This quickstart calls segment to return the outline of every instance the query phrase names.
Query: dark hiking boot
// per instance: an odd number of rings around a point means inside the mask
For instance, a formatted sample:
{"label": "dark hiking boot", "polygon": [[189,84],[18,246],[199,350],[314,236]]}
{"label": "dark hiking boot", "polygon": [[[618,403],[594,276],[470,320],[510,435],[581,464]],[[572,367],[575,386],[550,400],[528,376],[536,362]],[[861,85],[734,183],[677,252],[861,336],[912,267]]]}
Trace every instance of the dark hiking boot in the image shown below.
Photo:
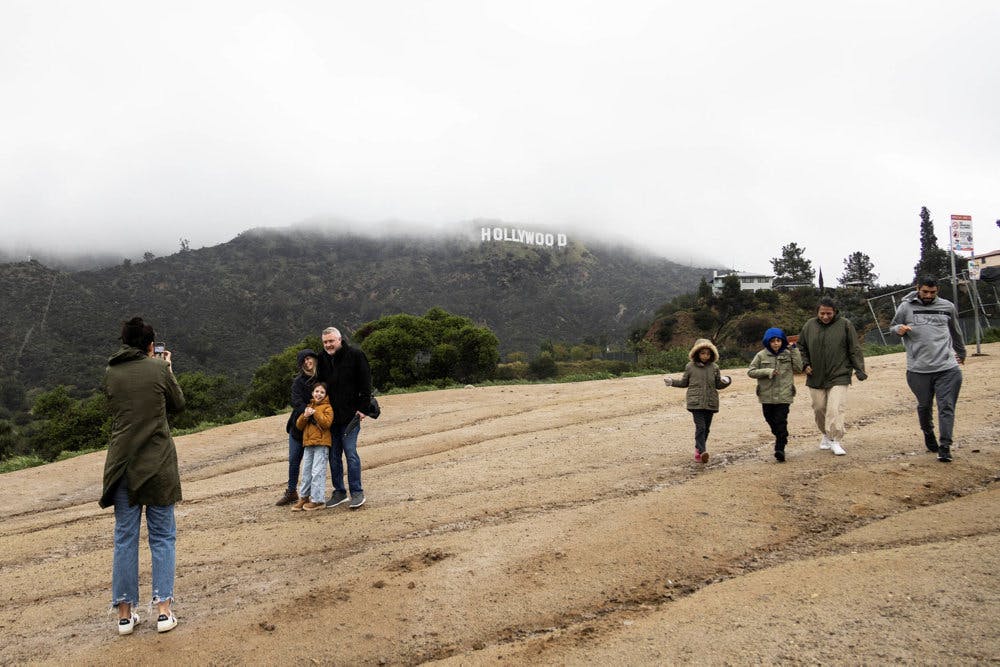
{"label": "dark hiking boot", "polygon": [[294,491],[286,491],[284,494],[275,504],[277,506],[286,506],[293,503],[298,500],[298,494]]}
{"label": "dark hiking boot", "polygon": [[940,446],[937,455],[938,453],[937,459],[939,462],[946,463],[952,461],[952,457],[950,453],[950,447]]}

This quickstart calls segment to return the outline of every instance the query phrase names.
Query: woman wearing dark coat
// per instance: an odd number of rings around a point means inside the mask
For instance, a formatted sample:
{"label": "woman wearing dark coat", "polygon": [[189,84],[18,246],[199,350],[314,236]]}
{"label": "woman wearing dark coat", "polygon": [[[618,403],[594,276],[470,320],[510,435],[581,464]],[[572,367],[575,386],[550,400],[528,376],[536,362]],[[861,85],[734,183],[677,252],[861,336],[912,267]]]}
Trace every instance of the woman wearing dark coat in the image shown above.
{"label": "woman wearing dark coat", "polygon": [[184,409],[183,394],[172,372],[170,351],[164,351],[162,359],[153,357],[154,330],[138,316],[123,325],[121,335],[122,347],[109,360],[105,376],[104,387],[112,416],[111,436],[104,471],[102,496],[99,503],[102,508],[114,506],[115,515],[112,605],[119,611],[118,632],[122,635],[131,634],[139,618],[135,610],[138,605],[138,549],[142,511],[145,506],[149,545],[152,557],[152,602],[158,605],[157,631],[166,632],[176,626],[177,621],[171,610],[174,592],[176,526],[173,507],[182,497],[175,445],[171,437],[166,414]]}

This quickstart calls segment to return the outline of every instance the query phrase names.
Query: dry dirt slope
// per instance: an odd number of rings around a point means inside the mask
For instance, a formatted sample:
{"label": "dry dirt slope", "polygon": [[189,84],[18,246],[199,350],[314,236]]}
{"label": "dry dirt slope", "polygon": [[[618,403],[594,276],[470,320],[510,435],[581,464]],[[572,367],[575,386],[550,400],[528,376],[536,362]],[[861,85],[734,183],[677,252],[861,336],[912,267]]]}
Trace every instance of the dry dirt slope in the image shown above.
{"label": "dry dirt slope", "polygon": [[[923,452],[900,355],[869,359],[870,379],[851,388],[846,458],[819,452],[804,391],[792,409],[789,463],[776,465],[750,380],[737,371],[710,437],[711,464],[703,469],[691,462],[691,425],[680,390],[665,388],[658,377],[559,385],[484,388],[384,397],[384,416],[361,434],[368,504],[358,512],[340,508],[303,515],[275,507],[286,465],[282,416],[177,438],[186,499],[178,508],[177,612],[182,625],[162,637],[145,621],[132,637],[118,638],[105,608],[109,598],[112,514],[96,507],[103,452],[3,476],[0,503],[0,663],[100,663],[160,659],[193,664],[285,663],[312,659],[321,664],[508,663],[582,664],[598,661],[620,664],[823,662],[1000,663],[1000,344],[968,362],[958,416],[956,461],[944,466]],[[142,596],[149,596],[148,553],[142,551]]]}

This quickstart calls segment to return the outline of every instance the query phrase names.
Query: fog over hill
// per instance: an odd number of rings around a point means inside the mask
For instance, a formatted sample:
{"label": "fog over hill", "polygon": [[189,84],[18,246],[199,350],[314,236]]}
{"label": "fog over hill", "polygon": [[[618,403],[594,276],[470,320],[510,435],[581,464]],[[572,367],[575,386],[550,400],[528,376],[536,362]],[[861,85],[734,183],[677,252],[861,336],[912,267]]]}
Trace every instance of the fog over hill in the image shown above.
{"label": "fog over hill", "polygon": [[398,312],[421,314],[436,305],[490,327],[501,340],[501,350],[534,353],[543,340],[621,344],[635,324],[651,317],[657,307],[676,295],[694,290],[701,276],[711,276],[711,270],[688,267],[613,242],[583,241],[554,230],[483,221],[471,223],[460,233],[417,234],[381,229],[381,235],[335,232],[316,223],[283,230],[253,229],[224,244],[143,260],[123,261],[109,267],[77,271],[53,268],[34,259],[0,266],[4,318],[0,325],[0,376],[17,375],[27,387],[73,384],[83,388],[95,387],[123,319],[141,313],[175,352],[178,369],[228,374],[244,381],[270,356],[333,323],[350,334],[367,321]]}

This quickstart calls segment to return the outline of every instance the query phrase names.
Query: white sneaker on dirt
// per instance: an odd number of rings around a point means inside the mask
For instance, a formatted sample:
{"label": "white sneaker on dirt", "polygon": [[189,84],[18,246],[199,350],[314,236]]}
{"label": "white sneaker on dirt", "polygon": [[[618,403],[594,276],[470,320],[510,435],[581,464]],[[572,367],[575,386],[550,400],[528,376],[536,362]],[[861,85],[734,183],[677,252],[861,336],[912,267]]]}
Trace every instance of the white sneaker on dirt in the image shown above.
{"label": "white sneaker on dirt", "polygon": [[835,441],[830,441],[830,449],[832,450],[833,454],[837,456],[841,456],[846,454],[846,452],[839,442]]}
{"label": "white sneaker on dirt", "polygon": [[819,444],[819,450],[827,450],[831,449],[831,445],[832,441],[830,440],[826,434],[824,434]]}
{"label": "white sneaker on dirt", "polygon": [[127,619],[119,619],[118,624],[118,631],[120,636],[130,635],[134,630],[135,626],[140,622],[140,618],[135,611],[132,611],[130,617]]}
{"label": "white sneaker on dirt", "polygon": [[157,632],[162,633],[167,632],[173,629],[177,624],[178,622],[172,611],[169,615],[165,614],[160,614],[157,623]]}

